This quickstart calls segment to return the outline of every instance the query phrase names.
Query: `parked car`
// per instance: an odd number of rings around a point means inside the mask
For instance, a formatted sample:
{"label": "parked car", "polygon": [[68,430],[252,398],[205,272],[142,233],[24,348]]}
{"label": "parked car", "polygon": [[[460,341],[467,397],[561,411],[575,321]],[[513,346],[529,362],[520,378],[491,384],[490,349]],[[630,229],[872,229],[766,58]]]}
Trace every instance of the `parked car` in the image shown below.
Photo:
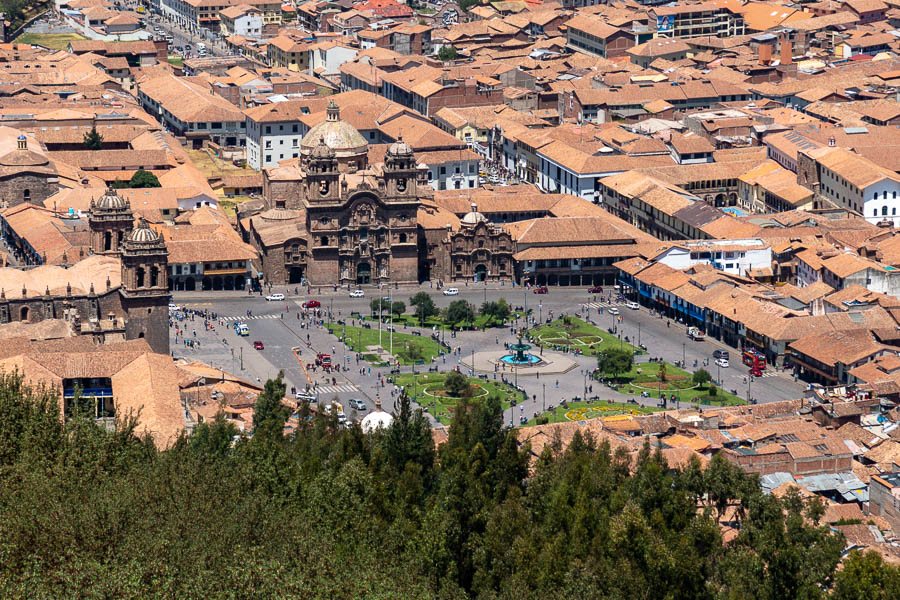
{"label": "parked car", "polygon": [[713,353],[713,357],[717,359],[723,359],[728,360],[729,358],[729,352],[725,350],[716,349]]}
{"label": "parked car", "polygon": [[607,311],[609,314],[614,315],[618,315],[619,313],[619,309],[615,307],[610,307]]}
{"label": "parked car", "polygon": [[603,287],[601,286],[593,286],[588,289],[588,292],[593,294],[596,293],[602,293],[603,291]]}
{"label": "parked car", "polygon": [[356,298],[361,298],[365,296],[363,290],[358,289],[350,292],[349,297]]}
{"label": "parked car", "polygon": [[639,310],[639,306],[638,302],[630,301],[626,303],[626,307],[629,309],[634,310]]}
{"label": "parked car", "polygon": [[353,409],[360,411],[366,411],[367,407],[366,403],[360,399],[355,398],[350,400],[349,401],[349,406]]}
{"label": "parked car", "polygon": [[729,368],[729,364],[728,360],[723,358],[720,358],[715,361],[715,363],[718,367],[725,368]]}
{"label": "parked car", "polygon": [[303,303],[303,308],[316,308],[321,306],[320,302],[316,300],[310,300]]}
{"label": "parked car", "polygon": [[168,308],[171,311],[176,311],[180,310],[180,308],[177,304],[173,303],[169,303]]}
{"label": "parked car", "polygon": [[273,294],[267,295],[265,299],[268,301],[282,301],[285,299],[285,295],[281,293],[277,293]]}
{"label": "parked car", "polygon": [[258,340],[257,340],[253,342],[253,345],[254,349],[258,350],[262,350],[264,349],[264,345],[262,341]]}
{"label": "parked car", "polygon": [[448,296],[454,296],[459,294],[459,289],[457,288],[448,288],[443,290],[443,295]]}
{"label": "parked car", "polygon": [[549,290],[548,290],[547,286],[538,286],[534,288],[533,293],[538,294],[547,294]]}

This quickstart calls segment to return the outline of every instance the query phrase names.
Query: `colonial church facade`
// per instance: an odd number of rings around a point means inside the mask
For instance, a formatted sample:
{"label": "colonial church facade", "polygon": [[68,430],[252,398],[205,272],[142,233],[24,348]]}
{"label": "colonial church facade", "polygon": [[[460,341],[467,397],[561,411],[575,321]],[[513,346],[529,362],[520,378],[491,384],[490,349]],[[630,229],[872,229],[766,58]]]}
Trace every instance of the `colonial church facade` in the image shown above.
{"label": "colonial church facade", "polygon": [[432,196],[425,169],[417,168],[412,148],[400,139],[387,149],[383,162],[369,164],[368,144],[355,128],[340,119],[340,109],[332,102],[328,108],[326,121],[313,127],[301,141],[299,164],[270,168],[263,171],[265,210],[249,219],[248,238],[260,253],[265,279],[271,283],[299,283],[305,280],[314,285],[356,285],[418,282],[417,213],[421,200]]}
{"label": "colonial church facade", "polygon": [[28,270],[0,268],[0,325],[10,323],[35,323],[51,319],[66,321],[74,334],[92,337],[99,344],[133,339],[146,339],[153,352],[169,354],[168,315],[167,251],[164,238],[151,229],[144,219],[135,226],[129,203],[110,188],[98,201],[91,203],[89,222],[91,238],[91,255],[71,265],[44,265]]}

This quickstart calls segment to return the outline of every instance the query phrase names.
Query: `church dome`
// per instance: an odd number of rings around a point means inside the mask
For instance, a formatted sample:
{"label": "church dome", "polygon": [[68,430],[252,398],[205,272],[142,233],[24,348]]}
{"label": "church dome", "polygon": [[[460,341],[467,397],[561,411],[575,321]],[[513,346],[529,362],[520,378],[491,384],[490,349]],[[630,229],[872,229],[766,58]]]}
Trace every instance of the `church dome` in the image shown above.
{"label": "church dome", "polygon": [[27,149],[27,139],[23,134],[17,137],[17,149],[10,152],[0,158],[0,166],[15,167],[24,167],[45,166],[49,165],[49,159],[43,155]]}
{"label": "church dome", "polygon": [[409,144],[402,139],[402,133],[395,142],[391,144],[388,150],[389,155],[397,157],[408,157],[413,155],[413,150]]}
{"label": "church dome", "polygon": [[368,143],[355,127],[340,119],[340,109],[332,100],[328,107],[326,120],[313,127],[303,138],[301,142],[301,152],[308,157],[321,143],[331,149],[338,158],[367,154]]}
{"label": "church dome", "polygon": [[376,410],[364,417],[361,423],[361,428],[364,433],[371,433],[379,429],[386,429],[390,427],[394,420],[393,416],[381,410],[380,402],[376,404]]}
{"label": "church dome", "polygon": [[477,211],[477,204],[472,202],[472,211],[468,213],[459,221],[463,224],[474,225],[480,222],[487,222],[487,218],[481,213]]}
{"label": "church dome", "polygon": [[116,190],[112,188],[108,188],[102,197],[97,202],[95,206],[99,209],[110,210],[122,210],[128,208],[128,204],[126,200],[117,194]]}
{"label": "church dome", "polygon": [[150,228],[146,220],[142,219],[141,220],[138,225],[128,236],[128,241],[140,244],[151,244],[159,241],[159,235],[154,230]]}

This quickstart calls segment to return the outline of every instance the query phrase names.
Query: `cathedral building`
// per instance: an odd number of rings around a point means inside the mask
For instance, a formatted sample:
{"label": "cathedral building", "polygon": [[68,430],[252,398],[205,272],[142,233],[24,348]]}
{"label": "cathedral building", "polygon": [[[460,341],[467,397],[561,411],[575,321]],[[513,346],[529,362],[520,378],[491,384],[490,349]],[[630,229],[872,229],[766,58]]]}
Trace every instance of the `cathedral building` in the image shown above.
{"label": "cathedral building", "polygon": [[264,276],[269,283],[299,283],[305,280],[314,285],[360,285],[386,283],[414,283],[418,281],[417,214],[421,201],[432,196],[425,169],[418,167],[411,147],[400,139],[388,146],[383,162],[369,164],[369,145],[355,128],[340,118],[340,108],[332,102],[328,107],[326,120],[312,128],[301,141],[299,163],[265,169],[263,173],[263,192],[266,204],[265,210],[249,220],[249,240],[261,254]]}
{"label": "cathedral building", "polygon": [[[168,315],[167,251],[164,239],[143,220],[135,226],[129,203],[110,188],[97,202],[92,202],[89,220],[91,232],[91,255],[73,265],[44,265],[28,270],[0,268],[0,325],[17,323],[19,327],[54,319],[67,323],[71,335],[91,336],[95,343],[102,344],[144,338],[155,353],[169,354]],[[28,335],[27,329],[21,329],[22,335]]]}

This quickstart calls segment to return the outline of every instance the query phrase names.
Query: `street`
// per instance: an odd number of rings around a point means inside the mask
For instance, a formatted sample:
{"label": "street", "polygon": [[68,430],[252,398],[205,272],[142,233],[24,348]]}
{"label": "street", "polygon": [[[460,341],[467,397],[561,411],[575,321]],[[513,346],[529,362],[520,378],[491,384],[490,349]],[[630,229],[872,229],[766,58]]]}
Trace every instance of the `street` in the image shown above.
{"label": "street", "polygon": [[[193,321],[176,321],[180,334],[176,343],[175,326],[171,330],[173,356],[204,361],[249,380],[262,382],[284,370],[287,386],[301,390],[314,385],[321,401],[337,398],[344,406],[348,417],[362,418],[366,411],[355,414],[347,405],[351,398],[362,398],[371,411],[378,396],[387,412],[394,409],[389,383],[384,388],[377,384],[384,371],[371,367],[343,349],[343,345],[312,317],[302,315],[301,304],[310,298],[320,301],[323,320],[331,310],[334,321],[347,317],[354,311],[368,315],[370,300],[390,293],[367,287],[365,298],[350,298],[346,289],[313,291],[310,295],[294,293],[294,287],[276,287],[272,291],[285,293],[285,301],[269,302],[259,295],[236,292],[176,292],[173,301],[190,309],[215,313],[222,324],[215,324],[213,330],[203,331],[203,318],[195,317]],[[614,303],[620,309],[622,337],[647,346],[649,355],[637,356],[636,361],[646,361],[650,356],[659,357],[670,363],[684,359],[687,371],[694,371],[693,360],[701,366],[704,359],[710,359],[707,369],[723,390],[736,392],[742,399],[753,398],[762,403],[795,398],[806,388],[787,373],[777,373],[771,368],[751,383],[738,351],[714,341],[691,341],[683,326],[652,315],[645,309],[631,310]],[[532,308],[536,319],[559,318],[563,313],[586,317],[603,330],[615,326],[615,316],[597,311],[598,297],[581,288],[551,288],[549,294],[537,295],[521,287],[463,284],[458,296],[446,296],[426,286],[393,290],[393,299],[405,301],[410,312],[409,297],[422,290],[429,292],[440,309],[461,298],[479,307],[484,300],[506,299],[510,305]],[[508,410],[504,419],[517,425],[520,414],[530,418],[548,404],[558,405],[561,399],[584,398],[586,384],[594,388],[588,395],[611,401],[629,401],[633,399],[584,376],[597,366],[594,358],[568,355],[579,367],[560,377],[535,378],[519,368],[518,383],[530,396],[524,407]],[[494,328],[484,331],[459,332],[450,342],[464,358],[474,351],[493,349],[517,341],[508,328]],[[299,349],[299,359],[311,364],[317,352],[332,353],[334,363],[350,366],[339,373],[305,372],[293,349]],[[716,348],[730,351],[731,368],[718,369],[711,355]],[[248,324],[250,336],[237,336],[232,326],[237,320]],[[456,359],[435,360],[442,372],[451,369]],[[199,348],[184,346],[184,335],[200,342]],[[656,398],[632,398],[637,402],[655,406]],[[263,341],[264,350],[254,350],[253,341]],[[384,331],[384,346],[388,345],[389,333]],[[400,326],[398,332],[413,331]]]}

